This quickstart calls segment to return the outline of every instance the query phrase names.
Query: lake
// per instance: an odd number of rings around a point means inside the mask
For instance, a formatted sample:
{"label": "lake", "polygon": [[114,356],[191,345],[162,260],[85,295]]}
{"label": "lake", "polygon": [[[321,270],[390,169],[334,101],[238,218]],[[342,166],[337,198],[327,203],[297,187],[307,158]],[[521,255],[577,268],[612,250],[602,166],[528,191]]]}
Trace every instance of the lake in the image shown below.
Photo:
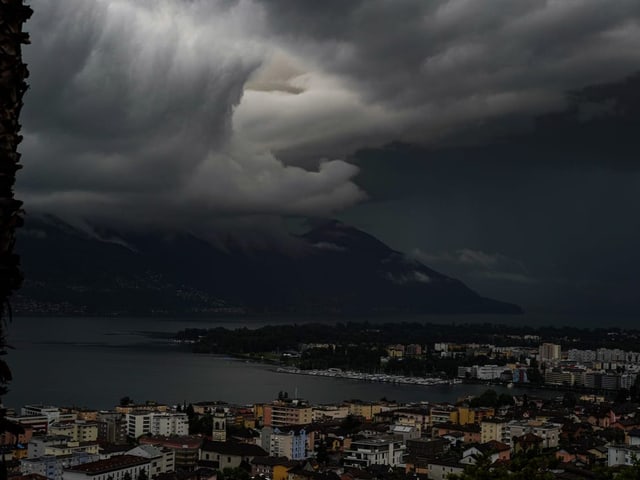
{"label": "lake", "polygon": [[[4,406],[17,407],[30,403],[107,408],[113,407],[124,395],[138,401],[153,400],[171,404],[209,400],[220,400],[240,404],[271,401],[283,390],[315,403],[331,403],[349,399],[376,400],[384,397],[404,402],[431,401],[453,401],[465,395],[481,393],[487,388],[481,385],[423,386],[383,384],[276,372],[273,367],[219,356],[192,354],[187,347],[150,336],[150,332],[176,332],[184,328],[237,327],[257,328],[266,324],[303,323],[310,320],[287,318],[234,318],[207,320],[195,319],[133,318],[16,318],[7,327],[9,343],[13,348],[6,357],[14,376],[9,392],[3,399]],[[473,315],[469,316],[425,316],[400,319],[404,321],[428,321],[434,323],[451,323],[488,322],[536,325],[558,324],[559,319],[538,317]],[[535,392],[513,388],[510,392],[549,395],[557,394],[549,391]],[[313,318],[315,322],[335,323],[336,319]],[[576,320],[564,324],[586,326],[584,320]]]}

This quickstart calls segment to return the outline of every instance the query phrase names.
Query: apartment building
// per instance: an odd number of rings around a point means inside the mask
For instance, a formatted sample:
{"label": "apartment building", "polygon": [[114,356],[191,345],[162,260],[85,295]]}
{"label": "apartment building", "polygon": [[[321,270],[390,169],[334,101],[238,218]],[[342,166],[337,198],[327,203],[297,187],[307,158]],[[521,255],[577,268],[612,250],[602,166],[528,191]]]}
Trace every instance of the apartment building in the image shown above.
{"label": "apartment building", "polygon": [[634,465],[637,458],[640,458],[640,445],[609,445],[607,448],[607,465],[611,467],[623,465],[629,466]]}
{"label": "apartment building", "polygon": [[199,453],[202,442],[202,438],[195,436],[174,436],[170,437],[162,436],[144,436],[139,439],[140,445],[153,445],[157,447],[165,447],[175,452],[175,470],[190,470],[194,469],[199,458]]}
{"label": "apartment building", "polygon": [[383,411],[383,405],[379,403],[371,402],[367,402],[354,400],[346,402],[346,404],[349,409],[349,414],[355,416],[364,418],[366,420],[372,420],[374,417],[376,415]]}
{"label": "apartment building", "polygon": [[504,438],[504,442],[509,444],[513,447],[516,439],[530,433],[542,438],[542,448],[548,448],[557,447],[559,442],[560,433],[561,429],[561,425],[553,423],[546,423],[538,421],[514,420],[507,423]]}
{"label": "apartment building", "polygon": [[50,436],[36,437],[32,438],[28,445],[27,452],[27,458],[32,459],[42,457],[46,455],[59,456],[71,455],[75,453],[85,452],[89,454],[98,454],[98,446],[97,442],[82,442],[72,441],[70,437],[58,435],[54,436]]}
{"label": "apartment building", "polygon": [[480,441],[482,444],[492,441],[496,441],[504,443],[509,443],[509,433],[506,428],[508,421],[505,419],[495,417],[493,418],[488,418],[483,420],[480,425],[481,426]]}
{"label": "apartment building", "polygon": [[98,436],[98,440],[103,443],[107,443],[119,445],[128,443],[127,432],[127,424],[125,414],[113,411],[102,411],[97,414]]}
{"label": "apartment building", "polygon": [[290,460],[301,460],[307,458],[307,434],[304,428],[295,428],[291,429],[274,427],[264,427],[260,433],[260,437],[261,447],[273,457],[285,457]]}
{"label": "apartment building", "polygon": [[298,399],[280,399],[263,406],[263,422],[264,426],[279,427],[293,425],[307,425],[313,422],[313,409],[306,401]]}
{"label": "apartment building", "polygon": [[63,480],[63,469],[99,460],[99,456],[95,454],[91,454],[84,452],[76,452],[71,455],[62,457],[58,457],[53,455],[47,455],[37,458],[32,458],[22,459],[20,463],[20,470],[23,475],[28,475],[35,474],[44,476],[49,480]]}
{"label": "apartment building", "polygon": [[138,438],[143,435],[147,434],[165,436],[177,435],[182,436],[188,434],[188,417],[186,413],[161,413],[153,412],[139,411],[126,414],[126,426],[127,436],[131,438]]}
{"label": "apartment building", "polygon": [[552,365],[558,363],[561,359],[561,347],[559,344],[547,343],[542,343],[539,348],[539,355],[540,363],[546,365]]}
{"label": "apartment building", "polygon": [[314,422],[326,420],[331,420],[342,419],[346,418],[349,414],[349,407],[345,405],[329,405],[325,406],[317,406],[312,408],[312,419]]}
{"label": "apartment building", "polygon": [[45,416],[49,425],[59,421],[72,420],[76,419],[76,414],[64,414],[58,407],[45,405],[26,405],[21,408],[21,416],[28,416],[32,417]]}
{"label": "apartment building", "polygon": [[392,437],[375,437],[373,438],[365,439],[352,442],[351,447],[345,451],[344,462],[344,467],[365,468],[374,465],[388,465],[394,467],[403,467],[406,447],[402,441]]}
{"label": "apartment building", "polygon": [[90,422],[79,420],[69,422],[56,422],[49,427],[49,434],[54,435],[62,435],[70,437],[72,441],[83,442],[96,442],[98,439],[98,422]]}
{"label": "apartment building", "polygon": [[455,406],[448,404],[437,404],[431,406],[429,413],[429,426],[432,427],[436,424],[447,423],[457,423],[457,409]]}

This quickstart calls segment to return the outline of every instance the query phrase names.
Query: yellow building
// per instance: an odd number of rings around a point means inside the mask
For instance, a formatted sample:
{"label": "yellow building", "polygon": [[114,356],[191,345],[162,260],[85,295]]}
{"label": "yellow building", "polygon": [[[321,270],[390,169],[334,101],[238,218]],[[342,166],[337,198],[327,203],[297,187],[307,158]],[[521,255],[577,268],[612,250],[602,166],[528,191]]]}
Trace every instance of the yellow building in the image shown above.
{"label": "yellow building", "polygon": [[289,474],[289,469],[296,464],[284,457],[257,457],[252,460],[252,474],[256,477],[265,477],[270,478],[273,480],[288,480]]}
{"label": "yellow building", "polygon": [[468,407],[458,407],[457,417],[455,423],[462,425],[471,424],[475,423],[475,411]]}
{"label": "yellow building", "polygon": [[277,427],[293,425],[307,425],[312,423],[312,407],[305,401],[297,399],[281,399],[263,406],[263,425]]}
{"label": "yellow building", "polygon": [[387,348],[387,355],[392,358],[401,358],[403,357],[405,353],[405,349],[404,345],[398,344],[396,345],[389,345]]}
{"label": "yellow building", "polygon": [[486,443],[490,441],[496,441],[506,443],[508,443],[508,439],[509,433],[506,428],[506,420],[498,418],[489,418],[491,419],[486,419],[481,422],[481,443]]}
{"label": "yellow building", "polygon": [[272,480],[287,480],[288,476],[288,474],[289,466],[285,465],[274,465],[273,470],[273,475]]}
{"label": "yellow building", "polygon": [[367,420],[372,420],[374,416],[382,412],[383,408],[382,404],[354,401],[345,403],[348,407],[350,415],[362,417]]}
{"label": "yellow building", "polygon": [[254,404],[253,407],[254,418],[258,421],[262,420],[264,416],[264,404]]}
{"label": "yellow building", "polygon": [[458,413],[457,409],[453,406],[448,404],[442,405],[435,405],[431,406],[429,413],[429,426],[433,427],[433,425],[443,423],[458,423]]}
{"label": "yellow building", "polygon": [[97,421],[98,414],[98,410],[84,409],[73,407],[69,408],[61,408],[61,412],[75,414],[78,420],[91,421]]}
{"label": "yellow building", "polygon": [[49,435],[62,435],[70,437],[75,442],[93,442],[97,441],[98,435],[98,424],[93,422],[77,421],[73,422],[56,423],[49,427]]}

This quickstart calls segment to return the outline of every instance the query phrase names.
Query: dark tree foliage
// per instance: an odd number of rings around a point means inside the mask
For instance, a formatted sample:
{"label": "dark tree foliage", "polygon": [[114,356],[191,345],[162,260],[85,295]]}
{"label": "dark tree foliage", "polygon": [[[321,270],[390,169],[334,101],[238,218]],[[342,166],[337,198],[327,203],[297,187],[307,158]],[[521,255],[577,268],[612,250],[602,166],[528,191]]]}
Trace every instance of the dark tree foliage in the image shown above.
{"label": "dark tree foliage", "polygon": [[475,465],[468,465],[462,474],[449,476],[450,480],[547,480],[551,480],[556,477],[550,470],[557,466],[559,462],[553,456],[518,454],[513,457],[509,465],[491,466],[490,457],[486,456],[479,459]]}
{"label": "dark tree foliage", "polygon": [[354,433],[358,431],[362,426],[362,422],[355,416],[350,414],[343,419],[340,425],[341,429],[349,433]]}
{"label": "dark tree foliage", "polygon": [[[492,466],[488,456],[481,457],[475,465],[470,465],[465,468],[463,473],[449,476],[449,480],[552,480],[557,478],[552,470],[562,467],[559,460],[552,455],[542,455],[535,453],[515,454],[510,463],[506,465]],[[640,480],[640,462],[635,461],[634,465],[626,467],[617,467],[595,466],[588,476],[596,480]]]}
{"label": "dark tree foliage", "polygon": [[[12,317],[9,301],[12,294],[22,284],[22,276],[19,266],[19,256],[14,253],[15,230],[22,225],[22,202],[14,198],[13,190],[17,170],[21,168],[18,147],[21,141],[19,117],[23,103],[23,96],[27,89],[28,70],[22,59],[22,45],[29,42],[29,35],[22,31],[23,25],[32,14],[31,8],[23,4],[23,0],[0,0],[0,356],[6,355],[5,322]],[[7,385],[12,378],[10,369],[4,360],[0,360],[0,395],[4,395],[8,390]],[[10,431],[16,435],[20,429],[5,420],[5,412],[0,410],[0,431]],[[0,467],[0,480],[7,479],[6,463]]]}
{"label": "dark tree foliage", "polygon": [[[0,179],[0,314],[2,318],[0,325],[0,354],[6,354],[6,344],[3,330],[4,322],[10,315],[9,297],[22,284],[22,277],[19,267],[19,256],[14,253],[15,229],[22,225],[22,202],[14,198],[13,189],[17,170],[21,168],[18,147],[21,141],[19,117],[23,103],[22,99],[27,87],[25,80],[28,76],[27,66],[22,62],[21,45],[29,42],[28,34],[22,31],[23,23],[32,15],[32,10],[23,4],[23,0],[0,0]],[[0,395],[7,392],[6,384],[11,380],[11,373],[3,361],[0,367]]]}
{"label": "dark tree foliage", "polygon": [[194,434],[211,435],[213,428],[213,416],[209,414],[200,416],[194,415],[189,418],[189,433]]}
{"label": "dark tree foliage", "polygon": [[[301,343],[325,343],[346,345],[355,341],[360,345],[378,346],[399,343],[432,344],[436,342],[471,343],[487,343],[499,346],[530,344],[532,346],[538,346],[539,340],[524,340],[524,335],[538,335],[542,341],[562,344],[568,338],[572,338],[572,348],[598,348],[603,347],[633,350],[640,339],[640,330],[625,330],[624,335],[615,335],[617,329],[590,329],[571,327],[556,327],[550,326],[538,327],[491,324],[453,324],[449,325],[413,322],[383,323],[357,322],[346,322],[334,324],[275,325],[254,329],[243,328],[232,330],[221,327],[210,329],[187,329],[176,334],[177,339],[195,341],[194,349],[198,352],[215,353],[245,353],[275,351],[282,351],[295,348]],[[531,369],[535,370],[535,365],[531,364]]]}
{"label": "dark tree foliage", "polygon": [[217,476],[219,480],[250,480],[251,476],[247,470],[239,467],[234,468],[224,468],[220,473],[219,471]]}
{"label": "dark tree foliage", "polygon": [[329,456],[327,446],[325,440],[321,441],[316,450],[316,460],[321,464],[325,464],[329,461]]}

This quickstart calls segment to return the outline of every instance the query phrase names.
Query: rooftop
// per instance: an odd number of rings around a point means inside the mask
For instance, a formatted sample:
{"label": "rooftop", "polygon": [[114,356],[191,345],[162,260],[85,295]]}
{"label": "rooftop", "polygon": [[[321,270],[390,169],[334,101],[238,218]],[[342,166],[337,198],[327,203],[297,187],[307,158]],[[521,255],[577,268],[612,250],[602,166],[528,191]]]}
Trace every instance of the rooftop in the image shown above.
{"label": "rooftop", "polygon": [[71,467],[67,469],[68,471],[83,472],[92,475],[106,473],[139,465],[149,464],[148,460],[143,458],[131,455],[118,455],[108,459],[92,462]]}
{"label": "rooftop", "polygon": [[201,448],[204,451],[214,452],[227,455],[242,456],[268,456],[267,452],[259,446],[254,444],[230,442],[210,441],[205,441]]}

